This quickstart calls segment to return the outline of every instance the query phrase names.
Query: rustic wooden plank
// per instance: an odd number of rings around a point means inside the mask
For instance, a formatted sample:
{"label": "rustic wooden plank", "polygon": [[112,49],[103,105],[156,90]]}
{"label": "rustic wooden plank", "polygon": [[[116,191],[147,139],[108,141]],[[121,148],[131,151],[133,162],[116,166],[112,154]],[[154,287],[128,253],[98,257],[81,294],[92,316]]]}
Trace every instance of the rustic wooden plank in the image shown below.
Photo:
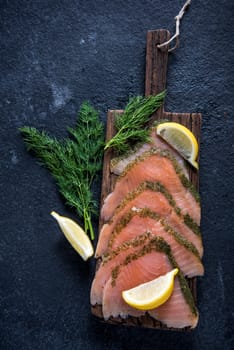
{"label": "rustic wooden plank", "polygon": [[[102,182],[101,197],[100,202],[101,200],[101,206],[102,206],[104,199],[107,195],[113,189],[116,178],[111,172],[110,169],[110,162],[114,155],[112,149],[107,149],[104,154],[103,165]],[[107,117],[106,136],[106,141],[110,140],[113,136],[115,134],[114,121],[114,120],[116,113],[120,113],[123,111],[118,110],[114,111],[110,110],[109,109]],[[103,223],[100,219],[99,226],[100,227],[101,227]]]}
{"label": "rustic wooden plank", "polygon": [[[165,30],[158,30],[154,31],[148,31],[147,36],[146,65],[145,86],[145,95],[154,95],[166,89],[166,82],[168,55],[168,48],[158,49],[157,45],[168,40],[170,36],[169,32]],[[200,145],[201,114],[197,113],[180,113],[164,112],[164,106],[163,106],[155,113],[154,113],[151,119],[153,121],[161,119],[165,119],[183,124],[193,132]],[[115,155],[111,148],[105,152],[104,159],[101,197],[101,205],[108,194],[113,190],[116,179],[115,175],[110,172],[110,161]],[[146,316],[138,318],[130,317],[123,319],[120,317],[110,319],[106,322],[113,324],[119,324],[131,326],[140,326],[149,328],[166,329],[170,329],[146,314]],[[107,141],[113,137],[115,133],[114,120],[117,113],[122,113],[122,110],[109,110],[107,117],[106,140]],[[192,182],[198,190],[199,186],[199,175],[197,170],[190,166],[189,167],[189,175]],[[103,318],[101,305],[91,306],[92,313],[99,318]],[[196,303],[196,278],[194,278],[189,280],[189,285]],[[99,227],[101,228],[104,223],[100,217]],[[100,263],[97,262],[97,269]]]}

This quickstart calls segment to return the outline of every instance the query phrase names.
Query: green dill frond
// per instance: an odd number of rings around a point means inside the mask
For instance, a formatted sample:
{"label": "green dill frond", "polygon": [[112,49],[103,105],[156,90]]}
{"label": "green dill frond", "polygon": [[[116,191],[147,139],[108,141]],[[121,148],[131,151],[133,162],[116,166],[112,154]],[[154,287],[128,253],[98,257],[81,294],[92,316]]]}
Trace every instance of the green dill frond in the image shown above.
{"label": "green dill frond", "polygon": [[148,124],[151,116],[162,104],[164,100],[165,96],[165,90],[159,94],[155,96],[148,96],[146,97],[138,96],[130,99],[123,113],[118,115],[116,115],[115,122],[116,133],[114,137],[105,144],[105,149],[111,148],[115,148],[119,153],[123,153],[127,151],[131,148],[132,144],[139,142],[141,143],[149,141],[150,129],[148,128]]}
{"label": "green dill frond", "polygon": [[20,128],[25,143],[28,151],[32,151],[40,161],[51,173],[59,187],[60,192],[65,199],[67,204],[75,208],[79,216],[84,219],[84,227],[86,232],[89,231],[92,239],[94,238],[94,234],[91,222],[91,216],[97,213],[97,204],[93,198],[91,190],[92,184],[99,175],[102,165],[102,161],[104,142],[104,128],[103,124],[99,119],[97,111],[88,103],[84,102],[80,108],[78,120],[74,128],[68,128],[71,137],[60,141],[55,138],[50,136],[44,131],[40,131],[31,127],[24,127]]}

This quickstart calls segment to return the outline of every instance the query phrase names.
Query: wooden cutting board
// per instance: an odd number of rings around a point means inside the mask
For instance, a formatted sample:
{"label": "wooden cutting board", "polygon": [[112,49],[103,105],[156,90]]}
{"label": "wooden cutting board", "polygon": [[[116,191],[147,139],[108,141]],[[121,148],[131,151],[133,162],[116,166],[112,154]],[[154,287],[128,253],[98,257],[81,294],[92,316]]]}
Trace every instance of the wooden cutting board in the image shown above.
{"label": "wooden cutting board", "polygon": [[[156,46],[167,41],[170,39],[170,33],[166,30],[147,31],[146,67],[145,84],[145,95],[155,95],[166,89],[166,81],[168,57],[168,47],[166,46],[160,49]],[[200,144],[201,113],[182,113],[164,112],[164,105],[152,116],[152,121],[160,119],[166,119],[172,121],[181,123],[192,131]],[[106,196],[113,190],[116,179],[116,176],[111,173],[110,168],[111,159],[115,156],[111,148],[105,152],[104,158],[101,199],[101,207]],[[117,324],[147,327],[151,328],[168,329],[166,326],[146,315],[146,316],[140,318],[130,317],[126,319],[119,318],[112,318],[105,322]],[[106,142],[113,137],[115,133],[114,120],[116,113],[122,113],[122,110],[109,110],[107,117]],[[197,189],[199,189],[199,172],[190,166],[189,169],[189,177]],[[97,305],[91,307],[92,313],[96,316],[102,318],[102,310],[101,306]],[[189,280],[189,284],[196,303],[196,278],[194,278]],[[100,218],[99,227],[101,228],[104,223]],[[99,264],[97,260],[97,269]]]}

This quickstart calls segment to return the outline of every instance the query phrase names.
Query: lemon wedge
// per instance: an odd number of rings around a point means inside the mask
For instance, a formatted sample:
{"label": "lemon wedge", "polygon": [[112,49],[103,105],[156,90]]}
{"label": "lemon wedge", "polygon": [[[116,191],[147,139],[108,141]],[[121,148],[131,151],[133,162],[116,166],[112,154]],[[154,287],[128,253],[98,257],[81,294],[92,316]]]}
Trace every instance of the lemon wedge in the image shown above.
{"label": "lemon wedge", "polygon": [[122,296],[126,303],[133,307],[137,309],[144,310],[149,310],[157,307],[161,305],[167,301],[171,295],[173,291],[174,285],[174,277],[179,272],[178,268],[176,268],[166,274],[146,283],[144,283],[134,288],[122,292]]}
{"label": "lemon wedge", "polygon": [[52,211],[51,214],[57,221],[59,225],[65,236],[70,243],[73,247],[85,261],[92,256],[94,252],[92,244],[89,238],[86,234],[84,230],[76,223],[72,220],[66,217],[60,215],[54,211]]}
{"label": "lemon wedge", "polygon": [[167,122],[157,125],[157,134],[160,136],[174,148],[192,165],[198,170],[198,164],[196,160],[198,155],[198,143],[193,133],[189,129],[182,125],[178,123],[174,122]]}

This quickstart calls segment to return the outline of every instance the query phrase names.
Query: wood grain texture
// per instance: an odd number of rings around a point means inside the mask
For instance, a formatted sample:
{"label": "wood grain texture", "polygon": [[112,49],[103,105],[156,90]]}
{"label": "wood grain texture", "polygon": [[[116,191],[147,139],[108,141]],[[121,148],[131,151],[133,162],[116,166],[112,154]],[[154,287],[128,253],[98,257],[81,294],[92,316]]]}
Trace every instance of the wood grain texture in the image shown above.
{"label": "wood grain texture", "polygon": [[[167,64],[168,60],[168,48],[166,47],[158,50],[157,45],[166,41],[170,38],[170,33],[166,30],[156,30],[147,32],[146,66],[145,81],[145,95],[155,95],[166,89]],[[192,131],[200,144],[201,113],[180,113],[164,112],[164,105],[157,112],[152,115],[151,122],[161,119],[177,122],[184,125]],[[112,149],[108,149],[104,155],[102,186],[101,199],[101,208],[105,198],[114,188],[116,177],[110,170],[110,161],[115,155]],[[132,326],[138,326],[150,328],[165,329],[170,329],[146,314],[145,316],[140,318],[130,317],[123,319],[120,317],[112,318],[105,322],[113,324],[118,324]],[[114,120],[116,115],[123,112],[120,110],[109,110],[107,117],[106,142],[115,135]],[[189,167],[189,176],[193,184],[199,189],[199,175],[197,170],[190,166]],[[91,306],[92,314],[100,318],[103,318],[101,305]],[[196,303],[196,278],[194,278],[189,280],[189,285]],[[101,218],[98,226],[101,228],[104,223]],[[97,268],[98,268],[100,261],[97,261]],[[182,330],[189,330],[189,328],[185,328]]]}

